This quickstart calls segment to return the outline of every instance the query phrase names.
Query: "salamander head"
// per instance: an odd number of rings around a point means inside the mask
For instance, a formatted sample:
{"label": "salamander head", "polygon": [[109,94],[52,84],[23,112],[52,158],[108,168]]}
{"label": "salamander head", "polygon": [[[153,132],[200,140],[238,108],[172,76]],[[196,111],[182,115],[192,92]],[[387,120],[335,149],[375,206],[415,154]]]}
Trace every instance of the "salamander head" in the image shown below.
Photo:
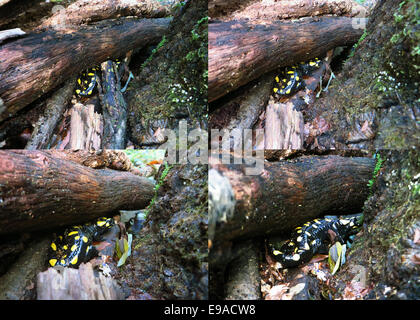
{"label": "salamander head", "polygon": [[349,235],[355,234],[359,231],[363,224],[364,217],[362,213],[357,214],[343,216],[340,216],[338,221],[339,221],[340,228],[343,232],[344,234]]}

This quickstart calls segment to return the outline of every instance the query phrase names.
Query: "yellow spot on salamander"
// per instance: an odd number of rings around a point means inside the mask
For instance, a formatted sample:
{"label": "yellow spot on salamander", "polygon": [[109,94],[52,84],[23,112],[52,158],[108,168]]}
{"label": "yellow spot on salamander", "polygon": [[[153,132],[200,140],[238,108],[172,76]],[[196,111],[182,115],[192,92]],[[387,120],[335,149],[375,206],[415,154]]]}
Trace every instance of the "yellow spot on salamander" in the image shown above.
{"label": "yellow spot on salamander", "polygon": [[290,80],[287,84],[287,86],[290,86],[292,82]]}
{"label": "yellow spot on salamander", "polygon": [[80,94],[81,90],[80,89],[76,89],[76,93],[79,94]]}
{"label": "yellow spot on salamander", "polygon": [[64,250],[67,250],[68,248],[67,244],[66,246],[65,244],[63,247]]}
{"label": "yellow spot on salamander", "polygon": [[281,81],[280,80],[278,76],[276,76],[275,79],[277,83]]}
{"label": "yellow spot on salamander", "polygon": [[49,262],[51,266],[55,266],[55,265],[57,261],[57,259],[50,259]]}
{"label": "yellow spot on salamander", "polygon": [[60,262],[63,266],[65,264],[65,260],[61,259],[63,260],[60,260]]}
{"label": "yellow spot on salamander", "polygon": [[75,244],[71,247],[71,251],[75,251],[77,249],[77,245]]}
{"label": "yellow spot on salamander", "polygon": [[69,233],[68,236],[75,235],[73,234],[78,234],[78,231],[73,231]]}
{"label": "yellow spot on salamander", "polygon": [[276,255],[282,254],[282,252],[277,250],[273,250],[273,254]]}
{"label": "yellow spot on salamander", "polygon": [[79,78],[78,77],[77,81],[80,86],[81,84],[81,79]]}
{"label": "yellow spot on salamander", "polygon": [[296,245],[292,242],[289,242],[288,245],[289,246],[293,246]]}
{"label": "yellow spot on salamander", "polygon": [[88,238],[85,236],[82,237],[83,242],[87,243],[88,242]]}
{"label": "yellow spot on salamander", "polygon": [[295,254],[298,250],[298,247],[295,247],[294,252]]}
{"label": "yellow spot on salamander", "polygon": [[316,229],[319,227],[315,224],[313,224],[312,227]]}
{"label": "yellow spot on salamander", "polygon": [[310,248],[308,244],[309,243],[305,243],[304,249],[307,250],[311,249]]}
{"label": "yellow spot on salamander", "polygon": [[340,223],[344,225],[348,224],[350,221],[346,219],[340,219]]}
{"label": "yellow spot on salamander", "polygon": [[299,242],[302,241],[302,237],[300,236],[296,239],[298,243]]}
{"label": "yellow spot on salamander", "polygon": [[294,71],[288,71],[287,74],[294,74]]}
{"label": "yellow spot on salamander", "polygon": [[92,94],[92,90],[91,90],[86,94],[91,95]]}
{"label": "yellow spot on salamander", "polygon": [[317,63],[313,61],[310,61],[309,64],[310,66],[314,66],[318,64]]}
{"label": "yellow spot on salamander", "polygon": [[296,76],[296,81],[299,81],[300,77],[299,79],[299,76]]}
{"label": "yellow spot on salamander", "polygon": [[288,89],[286,92],[286,94],[290,94],[291,90],[292,89]]}
{"label": "yellow spot on salamander", "polygon": [[78,258],[76,255],[71,262],[72,265],[73,263],[73,265],[77,263],[78,259]]}
{"label": "yellow spot on salamander", "polygon": [[80,238],[80,236],[76,236],[75,239],[75,240],[79,240]]}
{"label": "yellow spot on salamander", "polygon": [[283,82],[287,82],[287,79],[283,78],[282,80]]}
{"label": "yellow spot on salamander", "polygon": [[94,76],[94,73],[88,73],[88,76]]}
{"label": "yellow spot on salamander", "polygon": [[300,230],[295,231],[298,233],[302,233],[302,232],[301,228]]}
{"label": "yellow spot on salamander", "polygon": [[99,226],[103,226],[105,223],[105,221],[99,221],[101,220],[97,221],[97,225]]}
{"label": "yellow spot on salamander", "polygon": [[278,89],[277,87],[274,87],[273,90],[275,93],[279,90]]}
{"label": "yellow spot on salamander", "polygon": [[55,251],[57,250],[56,245],[53,241],[51,244],[51,248]]}
{"label": "yellow spot on salamander", "polygon": [[309,236],[311,236],[311,234],[309,232],[305,231],[305,234]]}

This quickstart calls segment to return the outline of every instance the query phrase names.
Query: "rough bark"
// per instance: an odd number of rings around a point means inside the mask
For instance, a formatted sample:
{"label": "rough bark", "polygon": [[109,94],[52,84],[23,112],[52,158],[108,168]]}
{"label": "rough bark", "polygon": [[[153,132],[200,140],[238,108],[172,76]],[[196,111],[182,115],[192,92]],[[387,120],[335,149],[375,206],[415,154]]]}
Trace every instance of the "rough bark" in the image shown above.
{"label": "rough bark", "polygon": [[45,262],[47,259],[48,248],[52,240],[45,238],[43,239],[39,239],[32,241],[19,257],[11,266],[5,274],[0,277],[0,300],[15,300],[34,299],[33,290],[37,273],[45,267]]}
{"label": "rough bark", "polygon": [[[154,184],[149,179],[137,176],[131,173],[104,169],[94,169],[82,165],[67,158],[79,158],[75,153],[71,153],[40,151],[0,151],[0,162],[2,166],[2,174],[0,178],[0,193],[2,201],[0,205],[0,214],[1,218],[0,229],[0,234],[5,234],[44,229],[87,221],[120,209],[137,209],[146,207],[154,194]],[[81,156],[79,161],[90,162],[94,165],[101,167],[96,158],[91,161]]]}
{"label": "rough bark", "polygon": [[329,15],[344,15],[353,16],[358,14],[365,9],[356,3],[351,1],[333,0],[320,0],[316,1],[310,0],[285,0],[281,1],[271,0],[260,1],[256,0],[240,1],[231,1],[209,0],[209,14],[212,19],[231,20],[236,20],[238,17],[252,19],[256,18],[269,20],[293,18],[297,18],[306,16]]}
{"label": "rough bark", "polygon": [[[289,162],[283,161],[276,163],[265,163],[264,172],[259,176],[247,176],[244,169],[245,165],[216,165],[217,170],[229,179],[235,196],[236,203],[233,215],[216,220],[220,222],[216,228],[214,242],[220,242],[240,238],[247,238],[290,231],[294,227],[320,215],[327,214],[347,214],[359,212],[368,195],[367,184],[372,175],[375,164],[375,159],[357,157],[351,158],[336,156],[312,156]],[[215,203],[211,215],[221,215],[226,207],[226,203]]]}
{"label": "rough bark", "polygon": [[48,149],[51,137],[56,126],[62,118],[67,105],[72,96],[75,85],[75,78],[72,78],[64,84],[64,86],[57,91],[46,103],[43,115],[38,119],[29,141],[25,148],[29,150],[44,149]]}
{"label": "rough bark", "polygon": [[231,262],[227,272],[227,280],[225,284],[225,300],[257,300],[261,298],[261,291],[260,287],[261,279],[259,272],[259,249],[254,241],[248,241],[239,245],[246,248],[234,248],[234,250],[239,250],[244,253]]}
{"label": "rough bark", "polygon": [[101,64],[103,79],[100,95],[104,120],[104,128],[102,141],[104,149],[125,149],[126,141],[127,117],[127,106],[120,90],[121,89],[118,72],[114,71],[113,62],[109,60]]}
{"label": "rough bark", "polygon": [[170,6],[166,5],[166,6],[157,1],[150,1],[146,0],[140,1],[110,0],[78,0],[68,6],[65,9],[56,11],[53,15],[42,23],[37,29],[51,28],[56,29],[69,29],[80,26],[82,24],[91,23],[97,21],[122,17],[127,16],[135,16],[141,18],[160,18],[168,16],[170,13]]}
{"label": "rough bark", "polygon": [[329,139],[320,147],[324,149],[342,149],[346,148],[371,149],[408,149],[419,145],[420,141],[418,116],[420,112],[419,103],[420,94],[418,82],[419,76],[420,56],[416,51],[420,39],[417,30],[419,21],[418,16],[418,5],[414,1],[403,2],[388,0],[380,0],[373,10],[366,28],[364,36],[360,39],[351,57],[346,60],[341,70],[332,81],[327,94],[316,101],[309,116],[305,119],[308,123],[317,117],[323,117],[330,127],[326,135]]}
{"label": "rough bark", "polygon": [[[68,145],[59,145],[63,148],[74,150],[97,150],[101,149],[102,143],[102,137],[104,122],[103,117],[95,111],[95,99],[92,103],[83,104],[79,103],[74,104],[70,111],[70,127],[68,131],[69,141]],[[98,103],[97,99],[96,103]]]}
{"label": "rough bark", "polygon": [[60,273],[53,268],[49,268],[44,272],[38,274],[37,279],[37,300],[118,300],[124,298],[123,292],[115,280],[100,273],[95,274],[91,263],[80,264],[79,269],[66,268]]}
{"label": "rough bark", "polygon": [[205,119],[208,113],[207,98],[207,65],[208,61],[207,28],[207,0],[191,0],[186,2],[177,11],[167,34],[151,57],[143,64],[135,80],[130,85],[136,90],[129,90],[125,96],[128,107],[128,122],[130,130],[130,139],[137,147],[161,144],[166,140],[161,138],[163,128],[178,130],[179,119],[186,119],[191,127],[207,130]]}
{"label": "rough bark", "polygon": [[304,123],[301,112],[294,110],[293,104],[289,103],[269,103],[266,110],[265,131],[264,129],[265,138],[264,140],[265,144],[264,149],[303,149]]}
{"label": "rough bark", "polygon": [[68,34],[51,31],[29,34],[23,38],[3,45],[0,49],[1,62],[0,67],[0,96],[6,108],[0,115],[0,121],[11,116],[42,95],[84,69],[113,57],[115,58],[134,48],[138,48],[158,41],[166,31],[171,18],[160,18],[158,19],[126,19],[110,24],[108,20],[93,26],[79,29],[77,32]]}
{"label": "rough bark", "polygon": [[345,17],[326,17],[314,19],[310,18],[297,22],[281,22],[273,21],[262,24],[246,21],[217,22],[209,24],[209,79],[208,90],[209,102],[213,101],[271,70],[289,65],[312,58],[322,56],[329,50],[338,46],[351,45],[358,40],[363,33],[363,29],[353,28],[353,19]]}

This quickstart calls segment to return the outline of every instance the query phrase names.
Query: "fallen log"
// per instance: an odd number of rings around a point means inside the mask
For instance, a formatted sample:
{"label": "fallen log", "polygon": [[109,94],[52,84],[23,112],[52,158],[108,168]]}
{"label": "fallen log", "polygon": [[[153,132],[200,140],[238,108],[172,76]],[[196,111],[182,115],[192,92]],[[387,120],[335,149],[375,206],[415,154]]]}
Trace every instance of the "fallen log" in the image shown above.
{"label": "fallen log", "polygon": [[223,20],[235,20],[239,17],[245,19],[261,19],[272,20],[279,19],[296,18],[308,16],[337,15],[341,16],[345,15],[350,16],[354,16],[365,11],[363,7],[357,3],[352,1],[334,0],[284,0],[280,1],[274,0],[269,0],[261,1],[257,0],[237,1],[209,0],[209,16],[213,19],[215,18]]}
{"label": "fallen log", "polygon": [[[106,169],[93,169],[68,159],[77,158],[84,163],[90,163],[98,168],[103,168],[108,160],[104,160],[103,165],[99,162],[101,158],[93,153],[82,153],[78,157],[76,152],[44,151],[10,151],[0,151],[0,164],[1,168],[0,183],[0,234],[6,234],[44,229],[89,221],[102,215],[106,215],[120,209],[142,209],[148,205],[154,194],[154,183],[148,179],[131,173]],[[120,164],[122,170],[124,165]],[[91,158],[86,157],[90,154]]]}
{"label": "fallen log", "polygon": [[54,88],[72,76],[87,68],[111,58],[116,58],[133,49],[141,47],[160,40],[169,25],[171,18],[160,18],[156,19],[121,19],[110,25],[110,21],[105,21],[92,26],[81,28],[76,32],[70,33],[59,32],[52,30],[44,32],[29,34],[23,38],[0,46],[0,96],[5,107],[0,116],[0,122],[14,114],[33,101]]}
{"label": "fallen log", "polygon": [[244,8],[244,10],[237,11],[231,15],[231,20],[242,19],[262,19],[266,20],[287,19],[296,19],[302,17],[331,15],[344,16],[351,16],[361,15],[366,12],[365,8],[357,3],[352,1],[334,0],[286,0],[278,1],[270,0],[268,1],[260,1],[252,3]]}
{"label": "fallen log", "polygon": [[126,144],[127,116],[127,105],[121,92],[121,87],[117,70],[112,61],[109,60],[101,64],[103,78],[99,96],[101,100],[104,121],[103,136],[102,141],[104,149],[125,149]]}
{"label": "fallen log", "polygon": [[43,115],[38,119],[29,141],[25,148],[29,150],[48,149],[51,137],[56,126],[61,119],[68,103],[72,97],[76,79],[72,78],[65,83],[63,87],[58,90],[53,95],[46,103]]}
{"label": "fallen log", "polygon": [[323,56],[329,50],[338,46],[351,45],[357,41],[363,33],[363,29],[355,28],[353,18],[343,17],[325,17],[321,18],[310,18],[293,22],[284,22],[272,21],[261,24],[255,24],[255,22],[242,20],[226,22],[217,22],[209,24],[209,66],[208,95],[209,103],[247,83],[274,69],[290,65],[316,57]]}
{"label": "fallen log", "polygon": [[168,5],[164,5],[157,1],[137,1],[115,0],[78,0],[67,7],[57,11],[50,17],[43,22],[37,29],[43,29],[47,28],[62,29],[77,28],[82,24],[109,19],[118,18],[128,16],[133,16],[141,18],[160,18],[169,16],[171,7]]}
{"label": "fallen log", "polygon": [[214,168],[225,177],[229,179],[236,203],[234,207],[234,212],[224,212],[230,207],[229,200],[213,195],[214,191],[213,183],[209,174],[209,223],[216,226],[209,225],[209,230],[215,227],[214,233],[214,243],[243,238],[249,238],[287,232],[298,225],[325,214],[335,215],[356,213],[360,211],[368,195],[368,182],[371,178],[375,165],[375,160],[370,158],[356,157],[350,158],[332,155],[328,156],[316,156],[304,157],[291,161],[283,161],[272,163],[264,162],[264,172],[260,176],[245,175],[245,165],[233,165],[213,164]]}
{"label": "fallen log", "polygon": [[95,272],[91,263],[82,263],[78,269],[68,268],[64,268],[61,273],[53,268],[49,268],[44,272],[38,274],[37,279],[37,300],[119,300],[124,299],[124,295],[122,289],[114,279],[103,274]]}

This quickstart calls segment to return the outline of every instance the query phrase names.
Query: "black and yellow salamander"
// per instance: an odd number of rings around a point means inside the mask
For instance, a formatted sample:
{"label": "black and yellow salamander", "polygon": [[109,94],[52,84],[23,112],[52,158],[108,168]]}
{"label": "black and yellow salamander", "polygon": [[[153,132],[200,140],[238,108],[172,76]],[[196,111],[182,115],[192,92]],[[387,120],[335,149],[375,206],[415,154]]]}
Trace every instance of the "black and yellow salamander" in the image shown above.
{"label": "black and yellow salamander", "polygon": [[302,226],[296,228],[292,234],[290,240],[287,240],[284,244],[279,247],[275,244],[269,242],[269,249],[274,259],[281,264],[281,268],[288,268],[298,266],[311,260],[315,253],[328,253],[328,245],[332,234],[334,234],[335,240],[344,244],[348,237],[358,232],[362,226],[363,220],[363,214],[355,214],[353,215],[340,216],[336,217],[329,216],[322,219],[315,219],[306,223]]}
{"label": "black and yellow salamander", "polygon": [[275,83],[273,89],[273,94],[276,99],[289,96],[293,94],[299,90],[304,88],[303,77],[308,75],[315,70],[319,68],[321,64],[321,60],[318,58],[316,58],[307,62],[300,62],[299,64],[289,67],[285,68],[281,74],[275,77]]}
{"label": "black and yellow salamander", "polygon": [[[82,72],[80,76],[77,79],[77,86],[75,90],[76,94],[80,97],[85,96],[83,97],[91,96],[95,89],[98,81],[99,76],[99,72],[101,69],[99,65],[97,65]],[[122,62],[118,59],[113,60],[113,61],[117,66],[118,67],[121,63]],[[126,83],[126,87],[127,85],[129,83]]]}
{"label": "black and yellow salamander", "polygon": [[86,262],[96,256],[97,252],[92,243],[99,240],[101,236],[115,224],[113,218],[101,217],[93,223],[87,223],[83,225],[74,226],[65,230],[64,234],[59,236],[51,243],[48,260],[49,265],[53,267],[57,266],[77,268],[82,262]]}

